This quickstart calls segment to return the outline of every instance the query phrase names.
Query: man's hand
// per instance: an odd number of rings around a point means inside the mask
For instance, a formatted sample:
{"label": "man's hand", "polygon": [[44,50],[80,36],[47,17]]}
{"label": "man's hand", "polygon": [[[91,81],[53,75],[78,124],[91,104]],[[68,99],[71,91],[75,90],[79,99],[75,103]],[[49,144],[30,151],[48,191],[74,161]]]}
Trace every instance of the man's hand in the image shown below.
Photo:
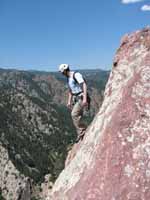
{"label": "man's hand", "polygon": [[67,103],[68,101],[67,106],[70,110],[72,106],[71,107],[72,98],[72,94],[70,90],[68,95],[68,99]]}
{"label": "man's hand", "polygon": [[87,100],[83,100],[82,105],[84,107],[88,106]]}

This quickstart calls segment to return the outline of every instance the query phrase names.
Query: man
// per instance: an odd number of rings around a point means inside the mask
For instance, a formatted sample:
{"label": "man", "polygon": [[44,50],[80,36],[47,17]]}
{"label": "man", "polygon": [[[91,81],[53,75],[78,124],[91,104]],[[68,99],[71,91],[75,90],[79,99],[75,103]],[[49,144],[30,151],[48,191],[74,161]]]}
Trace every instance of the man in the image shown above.
{"label": "man", "polygon": [[[67,107],[71,109],[72,108],[71,114],[73,122],[76,128],[77,132],[77,139],[76,141],[82,140],[84,136],[86,128],[87,128],[85,124],[82,122],[81,121],[83,116],[83,112],[85,107],[88,106],[88,100],[89,98],[87,94],[87,85],[81,74],[79,72],[75,72],[71,71],[68,64],[61,64],[59,67],[59,71],[65,76],[67,77],[68,84],[69,88],[69,92],[68,99]],[[72,102],[73,104],[73,109],[72,106]]]}

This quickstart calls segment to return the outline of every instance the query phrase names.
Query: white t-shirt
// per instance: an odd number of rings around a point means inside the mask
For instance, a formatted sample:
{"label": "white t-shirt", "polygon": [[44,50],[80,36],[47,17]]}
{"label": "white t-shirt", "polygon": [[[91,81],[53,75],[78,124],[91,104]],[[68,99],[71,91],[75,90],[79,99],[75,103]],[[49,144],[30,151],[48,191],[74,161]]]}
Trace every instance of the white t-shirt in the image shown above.
{"label": "white t-shirt", "polygon": [[[82,87],[81,89],[80,83],[81,85],[84,81],[83,77],[79,72],[71,72],[71,74],[69,78],[68,79],[68,84],[70,89],[72,93],[72,94],[76,94],[82,92]],[[75,73],[74,78],[75,76],[76,81],[74,80],[73,75]]]}

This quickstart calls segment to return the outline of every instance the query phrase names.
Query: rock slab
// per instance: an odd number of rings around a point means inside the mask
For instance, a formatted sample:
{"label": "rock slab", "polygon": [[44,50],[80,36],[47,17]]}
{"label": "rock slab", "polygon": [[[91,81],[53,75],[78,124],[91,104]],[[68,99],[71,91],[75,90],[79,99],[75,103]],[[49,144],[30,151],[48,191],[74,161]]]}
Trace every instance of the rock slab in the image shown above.
{"label": "rock slab", "polygon": [[62,172],[56,182],[51,193],[48,194],[47,200],[146,200],[150,199],[150,29],[149,27],[126,36],[122,39],[120,48],[117,51],[114,61],[113,66],[105,91],[104,101],[98,113],[87,131],[84,139],[79,146],[72,154],[75,155]]}

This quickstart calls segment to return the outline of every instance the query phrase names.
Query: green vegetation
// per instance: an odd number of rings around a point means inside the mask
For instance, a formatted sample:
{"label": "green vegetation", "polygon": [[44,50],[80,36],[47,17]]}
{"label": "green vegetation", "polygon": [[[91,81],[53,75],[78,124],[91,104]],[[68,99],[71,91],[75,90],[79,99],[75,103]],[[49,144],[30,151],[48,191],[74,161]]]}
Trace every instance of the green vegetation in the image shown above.
{"label": "green vegetation", "polygon": [[[53,83],[46,81],[45,76],[49,75],[49,73],[35,72],[23,72],[8,70],[0,70],[0,122],[0,132],[4,134],[0,134],[0,140],[7,149],[10,157],[17,169],[23,174],[32,178],[37,184],[43,181],[45,174],[51,173],[51,181],[55,181],[55,180],[64,167],[64,163],[70,146],[74,143],[76,136],[75,128],[74,128],[70,114],[65,106],[54,101],[54,94],[57,93],[57,89]],[[90,88],[94,87],[103,90],[105,86],[109,72],[97,71],[92,71],[84,71],[87,80]],[[51,74],[64,84],[64,77],[56,72]],[[87,123],[91,122],[93,116],[87,115],[86,119]],[[38,80],[37,76],[44,76],[44,78]],[[45,87],[40,86],[44,84]],[[65,88],[64,85],[61,87]]]}
{"label": "green vegetation", "polygon": [[[41,88],[30,78],[32,77],[25,74],[21,75],[21,79],[19,75],[11,75],[9,80],[9,74],[7,74],[7,77],[1,75],[3,81],[1,81],[0,94],[0,113],[1,111],[0,120],[1,120],[0,131],[5,134],[0,135],[0,140],[4,146],[8,149],[9,155],[14,164],[18,169],[22,173],[26,176],[33,178],[35,182],[42,182],[44,178],[45,174],[50,173],[53,181],[56,179],[60,172],[64,167],[65,158],[66,158],[69,144],[72,144],[75,137],[75,130],[72,123],[71,117],[68,112],[66,107],[62,105],[58,105],[51,102],[51,96],[47,96],[47,91],[42,91],[41,93]],[[25,84],[18,90],[16,85],[10,83],[16,83],[21,80]],[[32,96],[31,89],[35,91],[39,96]],[[18,93],[22,97],[17,97]],[[35,107],[34,111],[31,110]],[[27,102],[26,104],[23,102]]]}
{"label": "green vegetation", "polygon": [[33,197],[32,196],[31,200],[43,200],[41,198]]}
{"label": "green vegetation", "polygon": [[[35,180],[35,182],[43,181],[44,175],[50,172],[52,175],[54,181],[62,169],[63,169],[64,165],[65,158],[67,154],[67,148],[70,143],[73,143],[73,139],[75,138],[75,132],[74,128],[72,124],[71,118],[68,113],[66,107],[62,106],[53,105],[53,109],[54,107],[57,112],[51,116],[44,115],[41,111],[38,113],[37,117],[41,117],[42,124],[49,124],[53,127],[51,131],[47,134],[39,130],[36,133],[33,127],[30,123],[30,119],[27,119],[27,121],[21,117],[19,112],[15,114],[12,111],[11,105],[10,105],[6,98],[4,102],[7,102],[7,109],[3,108],[0,109],[1,113],[2,113],[1,118],[2,125],[1,129],[5,134],[5,139],[3,143],[9,151],[10,156],[12,160],[16,166],[19,170],[21,172],[27,176],[29,176]],[[38,106],[42,107],[39,103]],[[9,146],[6,146],[8,142]],[[31,114],[31,118],[33,117]],[[59,127],[59,129],[55,128]]]}

